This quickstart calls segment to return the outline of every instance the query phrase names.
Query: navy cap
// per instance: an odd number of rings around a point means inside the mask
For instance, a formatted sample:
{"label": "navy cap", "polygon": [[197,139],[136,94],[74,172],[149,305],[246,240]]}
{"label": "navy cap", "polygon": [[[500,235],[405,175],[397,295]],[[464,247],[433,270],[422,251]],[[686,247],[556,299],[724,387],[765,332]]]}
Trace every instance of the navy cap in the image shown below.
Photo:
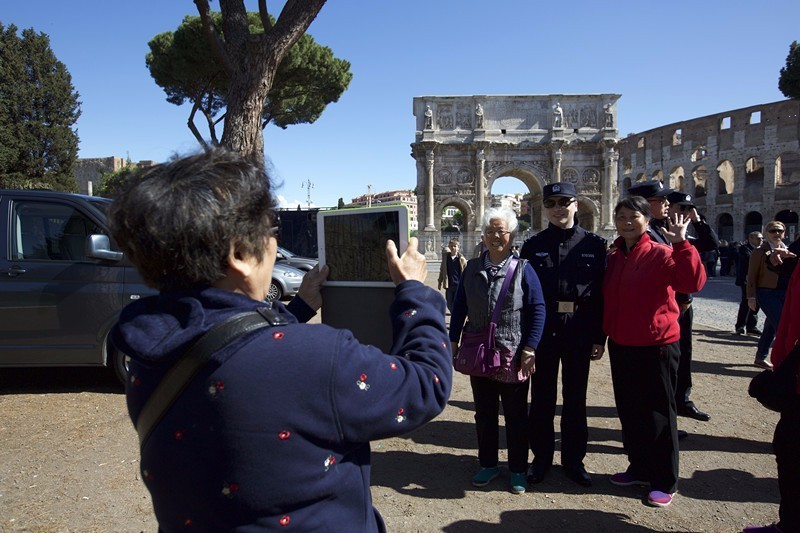
{"label": "navy cap", "polygon": [[654,179],[635,184],[628,189],[629,195],[637,195],[645,198],[660,197],[665,197],[674,192],[673,189],[664,187],[663,183],[659,180]]}
{"label": "navy cap", "polygon": [[691,194],[689,194],[677,191],[674,191],[667,196],[669,203],[675,205],[682,205],[694,207],[693,198]]}
{"label": "navy cap", "polygon": [[577,193],[574,185],[569,182],[555,182],[547,185],[543,187],[543,200],[553,196],[577,197]]}

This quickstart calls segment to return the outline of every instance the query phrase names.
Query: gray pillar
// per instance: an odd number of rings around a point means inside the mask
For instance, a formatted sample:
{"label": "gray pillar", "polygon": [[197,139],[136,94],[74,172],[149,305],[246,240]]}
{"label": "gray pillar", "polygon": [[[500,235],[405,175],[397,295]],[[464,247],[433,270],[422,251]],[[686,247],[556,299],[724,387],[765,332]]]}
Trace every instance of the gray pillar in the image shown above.
{"label": "gray pillar", "polygon": [[435,230],[434,221],[434,154],[433,150],[428,150],[426,153],[426,181],[426,190],[425,194],[426,202],[426,222],[425,231],[431,231]]}

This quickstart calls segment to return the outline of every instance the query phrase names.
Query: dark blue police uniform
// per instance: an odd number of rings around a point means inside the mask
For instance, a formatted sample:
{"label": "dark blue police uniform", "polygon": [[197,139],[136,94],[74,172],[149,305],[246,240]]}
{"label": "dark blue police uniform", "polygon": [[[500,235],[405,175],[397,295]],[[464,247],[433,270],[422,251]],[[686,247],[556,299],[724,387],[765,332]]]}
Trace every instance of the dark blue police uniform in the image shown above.
{"label": "dark blue police uniform", "polygon": [[605,344],[605,336],[602,330],[603,301],[601,293],[607,247],[604,239],[576,225],[567,230],[551,225],[524,243],[520,256],[528,260],[535,270],[540,280],[547,308],[544,332],[536,353],[536,370],[532,377],[532,401],[529,413],[530,445],[534,455],[532,470],[543,474],[552,464],[555,445],[554,421],[557,393],[559,362],[562,366],[563,402],[561,425],[561,463],[568,468],[583,468],[588,438],[586,410],[586,397],[592,344]]}

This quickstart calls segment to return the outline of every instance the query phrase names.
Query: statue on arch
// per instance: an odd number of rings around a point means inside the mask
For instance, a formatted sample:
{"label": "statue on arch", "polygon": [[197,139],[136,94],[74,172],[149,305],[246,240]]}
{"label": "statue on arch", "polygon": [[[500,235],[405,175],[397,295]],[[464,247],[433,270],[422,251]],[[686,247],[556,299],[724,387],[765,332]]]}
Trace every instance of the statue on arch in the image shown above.
{"label": "statue on arch", "polygon": [[611,102],[604,105],[604,113],[605,119],[604,128],[614,128],[613,119],[612,106]]}
{"label": "statue on arch", "polygon": [[476,120],[476,129],[484,129],[484,114],[482,106],[480,103],[478,103],[475,110]]}
{"label": "statue on arch", "polygon": [[563,110],[558,101],[553,107],[553,111],[554,115],[553,120],[553,128],[563,128]]}
{"label": "statue on arch", "polygon": [[424,114],[425,119],[424,122],[424,129],[428,129],[426,130],[432,129],[432,119],[433,115],[432,110],[429,104],[426,107]]}

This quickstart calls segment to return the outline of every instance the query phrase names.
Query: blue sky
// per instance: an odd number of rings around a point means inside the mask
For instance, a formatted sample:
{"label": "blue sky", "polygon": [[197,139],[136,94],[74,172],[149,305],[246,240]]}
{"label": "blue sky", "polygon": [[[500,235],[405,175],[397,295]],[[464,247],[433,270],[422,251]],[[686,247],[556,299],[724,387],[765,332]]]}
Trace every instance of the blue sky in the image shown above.
{"label": "blue sky", "polygon": [[[277,191],[287,206],[306,205],[308,189],[302,186],[311,180],[311,205],[329,206],[365,193],[371,183],[373,192],[416,186],[416,167],[409,150],[416,130],[411,101],[415,96],[488,94],[619,93],[618,124],[621,136],[686,119],[784,99],[776,84],[793,39],[800,41],[800,3],[796,0],[767,0],[759,2],[697,1],[539,2],[527,0],[329,0],[308,30],[318,43],[331,47],[336,56],[350,61],[353,81],[338,103],[330,105],[315,124],[265,129],[266,152],[282,185]],[[78,125],[81,158],[116,156],[163,161],[175,153],[185,154],[199,149],[186,124],[190,108],[167,104],[163,91],[153,82],[145,65],[148,41],[158,33],[176,29],[184,16],[198,14],[192,0],[142,0],[133,3],[114,0],[29,0],[3,3],[0,22],[47,33],[56,56],[68,67],[83,105]],[[514,178],[502,178],[491,192],[525,192]],[[248,9],[257,10],[257,2],[247,0]],[[283,2],[270,2],[271,9],[277,10]]]}

